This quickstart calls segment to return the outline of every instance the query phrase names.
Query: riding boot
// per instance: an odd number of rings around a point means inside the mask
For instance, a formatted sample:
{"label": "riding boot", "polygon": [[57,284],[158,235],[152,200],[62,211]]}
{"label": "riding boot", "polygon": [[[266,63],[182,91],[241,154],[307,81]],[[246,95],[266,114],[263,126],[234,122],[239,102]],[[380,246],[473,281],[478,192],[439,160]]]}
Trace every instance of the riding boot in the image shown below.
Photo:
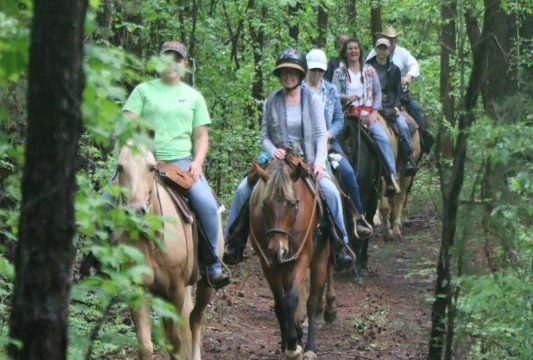
{"label": "riding boot", "polygon": [[343,242],[338,241],[335,244],[334,254],[335,258],[334,265],[335,263],[335,270],[340,271],[352,267],[355,262],[355,254],[348,248],[348,244]]}
{"label": "riding boot", "polygon": [[400,193],[400,188],[397,177],[396,175],[390,173],[386,173],[384,177],[386,182],[385,195],[387,197],[392,197]]}
{"label": "riding boot", "polygon": [[400,142],[402,150],[403,157],[404,159],[404,172],[406,176],[413,176],[416,172],[416,168],[413,163],[411,157],[412,159],[412,149],[410,141],[410,139],[405,136],[400,135]]}
{"label": "riding boot", "polygon": [[426,129],[428,128],[420,128],[419,126],[419,131],[421,143],[421,146],[422,152],[426,153],[430,153],[431,149],[435,142],[434,136]]}
{"label": "riding boot", "polygon": [[249,232],[249,205],[247,202],[243,207],[238,218],[228,231],[228,237],[227,235],[225,250],[223,258],[224,262],[230,265],[238,264],[244,260],[244,251]]}
{"label": "riding boot", "polygon": [[215,273],[208,273],[207,278],[207,282],[209,286],[211,286],[216,289],[220,289],[220,288],[224,287],[230,283],[230,276],[224,272],[217,272]]}
{"label": "riding boot", "polygon": [[373,233],[373,229],[371,225],[366,221],[365,217],[360,214],[356,211],[355,220],[355,236],[360,239],[364,239],[370,237]]}

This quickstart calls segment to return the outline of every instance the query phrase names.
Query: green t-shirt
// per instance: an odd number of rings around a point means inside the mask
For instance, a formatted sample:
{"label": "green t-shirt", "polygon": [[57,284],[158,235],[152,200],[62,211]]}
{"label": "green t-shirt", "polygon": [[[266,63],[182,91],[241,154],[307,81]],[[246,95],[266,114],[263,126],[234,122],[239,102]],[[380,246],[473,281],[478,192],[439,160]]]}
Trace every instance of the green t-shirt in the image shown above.
{"label": "green t-shirt", "polygon": [[160,160],[170,160],[186,158],[192,155],[192,137],[194,128],[211,123],[204,97],[196,90],[183,82],[178,85],[167,85],[159,79],[140,83],[130,95],[123,107],[123,111],[129,111],[142,117],[154,131],[156,156]]}

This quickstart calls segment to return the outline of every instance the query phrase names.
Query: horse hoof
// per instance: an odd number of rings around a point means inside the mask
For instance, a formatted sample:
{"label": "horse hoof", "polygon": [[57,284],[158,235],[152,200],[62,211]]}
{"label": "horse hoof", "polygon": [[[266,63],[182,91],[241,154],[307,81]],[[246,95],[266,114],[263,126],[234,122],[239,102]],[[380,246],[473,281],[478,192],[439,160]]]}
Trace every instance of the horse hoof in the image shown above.
{"label": "horse hoof", "polygon": [[385,232],[384,239],[385,242],[393,242],[395,240],[393,235],[389,232]]}
{"label": "horse hoof", "polygon": [[352,280],[353,280],[353,283],[357,285],[362,286],[364,285],[364,281],[362,276],[354,276]]}
{"label": "horse hoof", "polygon": [[336,309],[332,309],[328,311],[325,311],[324,314],[324,320],[325,322],[330,323],[334,322],[336,319],[337,312]]}
{"label": "horse hoof", "polygon": [[298,345],[297,346],[295,350],[286,350],[285,355],[285,360],[303,360],[303,350],[302,346]]}
{"label": "horse hoof", "polygon": [[312,351],[310,350],[306,352],[305,353],[303,357],[304,360],[314,360],[318,359],[317,355]]}

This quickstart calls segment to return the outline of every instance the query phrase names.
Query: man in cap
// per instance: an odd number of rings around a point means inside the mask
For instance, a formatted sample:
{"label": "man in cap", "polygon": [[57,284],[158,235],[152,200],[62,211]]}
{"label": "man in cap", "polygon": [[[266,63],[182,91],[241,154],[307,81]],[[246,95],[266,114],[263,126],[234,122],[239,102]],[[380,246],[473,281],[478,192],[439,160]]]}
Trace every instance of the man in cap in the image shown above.
{"label": "man in cap", "polygon": [[382,94],[382,115],[390,122],[397,124],[400,135],[400,145],[404,159],[404,170],[407,176],[415,175],[415,167],[412,161],[412,157],[411,134],[405,118],[400,112],[401,80],[401,74],[400,70],[389,58],[391,45],[388,39],[382,37],[376,41],[375,52],[375,56],[371,58],[367,61],[377,72],[380,82]]}
{"label": "man in cap", "polygon": [[[397,32],[392,26],[387,26],[384,31],[375,33],[380,38],[386,38],[390,43],[390,55],[394,64],[399,68],[401,73],[402,93],[401,101],[408,113],[413,117],[419,126],[422,139],[422,145],[425,152],[429,152],[429,150],[434,141],[433,137],[427,130],[427,126],[424,115],[420,107],[411,96],[406,87],[420,75],[420,68],[418,62],[410,52],[403,47],[397,45],[397,39],[401,32]],[[372,50],[367,57],[367,61],[376,55],[375,50]]]}

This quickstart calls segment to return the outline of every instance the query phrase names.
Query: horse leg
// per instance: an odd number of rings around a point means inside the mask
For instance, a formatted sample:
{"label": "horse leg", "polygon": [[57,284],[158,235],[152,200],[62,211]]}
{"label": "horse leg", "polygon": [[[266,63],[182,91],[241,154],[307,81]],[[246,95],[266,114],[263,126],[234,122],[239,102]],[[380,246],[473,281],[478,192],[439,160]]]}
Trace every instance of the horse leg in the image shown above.
{"label": "horse leg", "polygon": [[135,325],[136,330],[136,334],[139,345],[138,356],[139,360],[152,360],[153,356],[153,345],[151,337],[151,308],[147,301],[148,300],[143,300],[142,304],[137,308],[130,307],[131,314]]}
{"label": "horse leg", "polygon": [[298,305],[299,295],[299,289],[300,285],[298,281],[295,281],[290,288],[285,294],[282,301],[282,306],[285,325],[286,323],[286,332],[285,337],[287,345],[285,356],[287,360],[298,360],[302,359],[302,348],[298,343],[298,335],[296,319],[296,310]]}
{"label": "horse leg", "polygon": [[395,240],[401,240],[402,236],[401,232],[402,216],[403,208],[406,201],[407,195],[407,191],[412,180],[412,177],[402,177],[400,185],[401,187],[401,192],[395,197],[395,201],[392,208],[392,213],[391,217],[392,225],[392,235]]}
{"label": "horse leg", "polygon": [[190,316],[190,325],[192,336],[192,360],[200,360],[201,356],[202,334],[206,311],[205,311],[208,304],[209,303],[214,292],[213,288],[208,286],[204,282],[200,282],[197,284],[196,297],[196,302],[193,310]]}
{"label": "horse leg", "polygon": [[392,198],[388,198],[382,195],[380,207],[381,219],[381,220],[384,231],[384,240],[387,241],[392,241],[393,239],[391,231],[390,219],[391,207]]}
{"label": "horse leg", "polygon": [[[185,334],[180,334],[180,326],[174,321],[168,318],[162,318],[162,322],[166,340],[170,343],[172,347],[169,353],[171,359],[174,360],[180,359],[180,353],[186,352],[191,349],[181,349],[185,342],[183,338]],[[184,314],[183,307],[185,300],[186,287],[180,284],[176,286],[176,288],[172,290],[169,295],[169,299],[174,305],[176,309],[180,314],[182,316],[188,316],[188,314]]]}
{"label": "horse leg", "polygon": [[272,284],[269,279],[269,284],[271,288],[274,298],[274,303],[275,301],[274,307],[277,320],[279,325],[281,337],[281,353],[283,354],[287,348],[286,335],[286,325],[284,313],[282,305],[283,301],[283,291],[281,288],[281,284]]}
{"label": "horse leg", "polygon": [[[334,285],[333,277],[334,277],[333,265],[331,261],[328,261],[327,270],[327,282],[326,303],[326,307],[324,313],[324,320],[327,322],[333,322],[336,318],[337,312],[335,304],[336,296]],[[320,297],[319,302],[322,303],[322,297]]]}
{"label": "horse leg", "polygon": [[308,336],[305,350],[304,359],[309,360],[316,359],[317,357],[315,353],[316,349],[315,339],[316,337],[316,329],[315,322],[318,306],[318,302],[321,300],[319,296],[328,276],[328,261],[329,257],[327,251],[323,250],[319,257],[315,258],[311,266],[310,285],[310,293],[307,302],[307,313],[309,326],[308,327]]}

